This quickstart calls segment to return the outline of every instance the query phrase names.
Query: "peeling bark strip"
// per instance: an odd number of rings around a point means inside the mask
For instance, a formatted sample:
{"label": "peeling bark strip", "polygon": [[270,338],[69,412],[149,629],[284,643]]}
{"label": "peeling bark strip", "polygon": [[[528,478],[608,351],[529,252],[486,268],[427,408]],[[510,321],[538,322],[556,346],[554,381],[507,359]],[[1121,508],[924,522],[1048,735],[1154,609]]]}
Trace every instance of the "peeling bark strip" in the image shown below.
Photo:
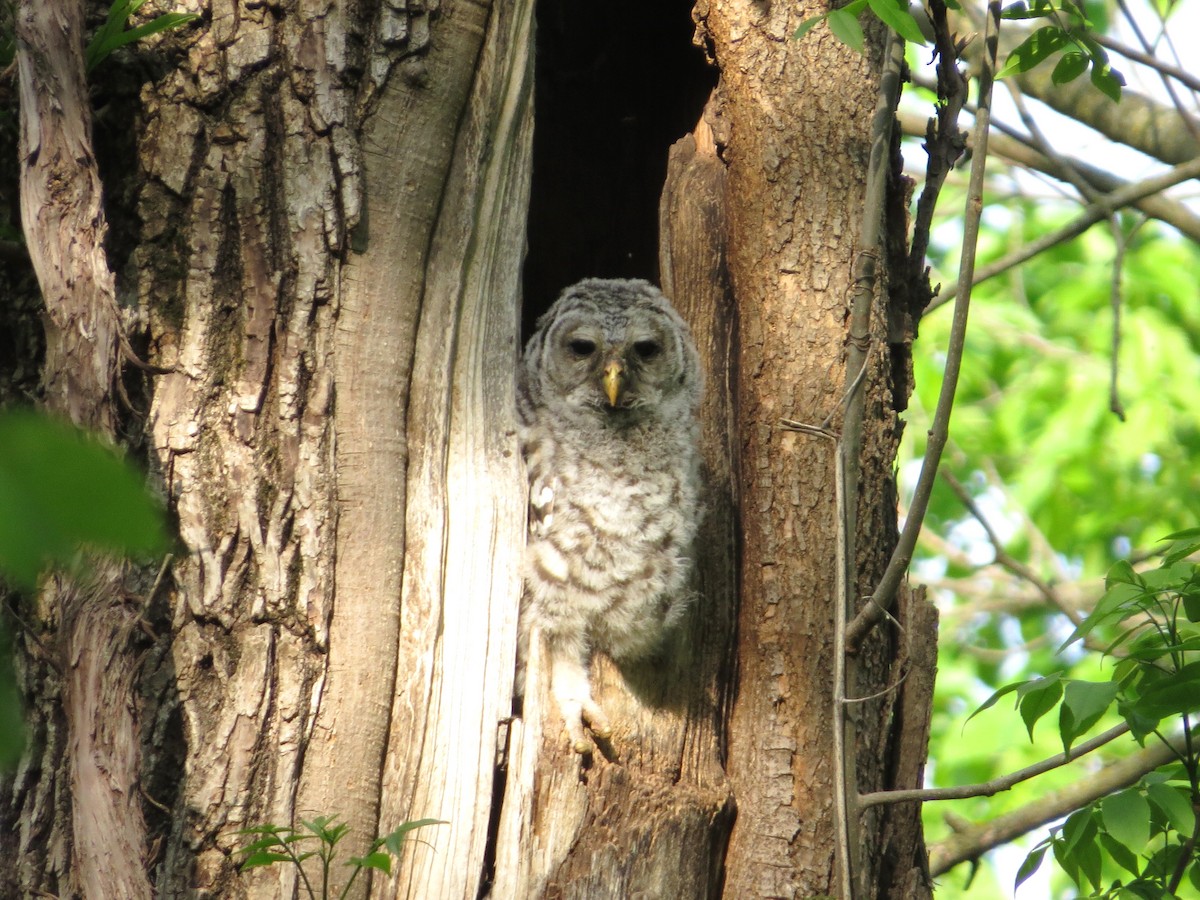
{"label": "peeling bark strip", "polygon": [[[87,582],[48,578],[39,601],[42,625],[53,630],[46,637],[58,654],[58,665],[27,685],[36,714],[30,753],[40,753],[40,777],[12,797],[23,849],[35,851],[23,860],[15,880],[22,894],[46,891],[63,896],[149,898],[150,884],[144,868],[145,832],[137,786],[138,724],[132,693],[139,663],[129,639],[137,613],[123,604],[124,578],[121,565],[95,560]],[[91,136],[91,112],[84,83],[81,2],[25,0],[16,11],[16,29],[20,95],[20,200],[27,246],[46,305],[46,357],[43,379],[46,407],[112,439],[116,419],[112,394],[120,333],[113,278],[103,248],[106,226]],[[66,742],[54,738],[60,713],[66,723]],[[55,709],[60,675],[61,713]]]}
{"label": "peeling bark strip", "polygon": [[102,190],[92,147],[91,112],[84,81],[82,42],[82,0],[51,3],[23,0],[16,13],[17,56],[20,96],[20,202],[27,247],[47,306],[47,355],[44,377],[47,405],[84,427],[97,429],[112,437],[114,421],[110,390],[116,372],[119,329],[113,279],[102,247],[107,228],[102,207]]}

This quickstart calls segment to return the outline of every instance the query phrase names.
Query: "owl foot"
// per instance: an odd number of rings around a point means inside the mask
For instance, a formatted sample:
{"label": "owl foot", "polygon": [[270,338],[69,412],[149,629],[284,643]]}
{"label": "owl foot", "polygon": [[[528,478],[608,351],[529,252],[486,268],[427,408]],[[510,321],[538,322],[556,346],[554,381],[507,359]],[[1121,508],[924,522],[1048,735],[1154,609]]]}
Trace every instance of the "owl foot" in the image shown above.
{"label": "owl foot", "polygon": [[581,754],[589,752],[594,745],[585,732],[585,723],[596,737],[603,739],[610,737],[612,733],[611,724],[602,709],[592,698],[586,669],[583,663],[569,655],[556,655],[552,663],[551,687],[574,751]]}
{"label": "owl foot", "polygon": [[593,742],[587,738],[584,728],[585,719],[593,735],[601,739],[606,739],[612,736],[612,727],[603,711],[597,703],[589,697],[579,700],[560,701],[560,706],[564,719],[564,723],[574,751],[580,754],[589,753],[593,748]]}

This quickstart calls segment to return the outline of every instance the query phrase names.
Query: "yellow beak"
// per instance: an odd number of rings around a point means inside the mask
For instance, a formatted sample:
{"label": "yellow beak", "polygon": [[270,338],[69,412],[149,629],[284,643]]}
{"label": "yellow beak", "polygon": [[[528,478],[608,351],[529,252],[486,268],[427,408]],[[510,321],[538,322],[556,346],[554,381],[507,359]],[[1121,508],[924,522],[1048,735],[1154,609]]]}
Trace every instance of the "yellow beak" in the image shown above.
{"label": "yellow beak", "polygon": [[606,365],[603,378],[603,387],[611,406],[616,407],[620,394],[625,370],[619,361],[613,360]]}

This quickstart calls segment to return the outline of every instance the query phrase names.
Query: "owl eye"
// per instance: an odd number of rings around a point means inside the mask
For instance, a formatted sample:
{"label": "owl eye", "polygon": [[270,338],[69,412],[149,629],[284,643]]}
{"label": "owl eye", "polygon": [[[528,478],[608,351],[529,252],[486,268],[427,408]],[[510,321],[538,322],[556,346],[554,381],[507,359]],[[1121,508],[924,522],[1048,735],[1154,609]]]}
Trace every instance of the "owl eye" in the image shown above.
{"label": "owl eye", "polygon": [[568,342],[568,347],[573,354],[580,358],[585,358],[592,355],[595,351],[596,345],[594,341],[576,338]]}
{"label": "owl eye", "polygon": [[662,350],[661,346],[658,342],[651,340],[642,340],[634,343],[633,348],[636,355],[641,359],[645,361],[651,360],[660,354]]}

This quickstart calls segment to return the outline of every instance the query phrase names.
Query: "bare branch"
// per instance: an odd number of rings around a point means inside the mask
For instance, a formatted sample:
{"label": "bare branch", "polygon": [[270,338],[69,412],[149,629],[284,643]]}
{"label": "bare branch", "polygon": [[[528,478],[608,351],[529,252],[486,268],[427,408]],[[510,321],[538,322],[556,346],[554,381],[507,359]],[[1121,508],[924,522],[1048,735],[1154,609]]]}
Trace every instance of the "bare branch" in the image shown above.
{"label": "bare branch", "polygon": [[[1124,90],[1119,105],[1098,91],[1086,77],[1063,84],[1053,84],[1052,66],[1038,66],[1014,77],[1025,92],[1055,110],[1099,132],[1112,140],[1138,150],[1169,165],[1180,165],[1197,157],[1200,147],[1189,125],[1177,110],[1128,89]],[[1006,27],[1003,51],[1005,55],[1030,35],[1030,28]],[[969,21],[978,21],[978,12],[965,3],[960,11]],[[968,44],[964,53],[977,66],[979,50]]]}
{"label": "bare branch", "polygon": [[860,809],[882,804],[916,801],[934,801],[989,796],[1011,789],[1015,785],[1076,760],[1128,732],[1129,724],[1121,724],[1090,740],[1078,745],[1069,753],[1064,752],[1003,776],[981,783],[941,788],[881,791],[860,795],[858,803]]}
{"label": "bare branch", "polygon": [[[907,283],[909,294],[910,313],[915,321],[924,311],[931,297],[926,274],[928,270],[927,256],[930,231],[937,200],[946,179],[967,146],[967,135],[958,126],[958,118],[968,99],[968,82],[958,65],[958,50],[947,20],[947,8],[943,0],[930,0],[928,7],[928,28],[934,43],[937,65],[936,83],[931,87],[938,97],[935,116],[925,121],[913,132],[924,137],[927,160],[924,184],[917,204],[911,245],[909,250]],[[925,10],[922,6],[918,19],[925,19]],[[914,296],[919,288],[922,296]]]}
{"label": "bare branch", "polygon": [[[993,121],[993,132],[990,138],[989,148],[991,153],[1008,161],[1063,181],[1067,180],[1066,174],[1056,161],[1047,157],[1034,147],[1029,140],[1001,122]],[[1130,205],[1150,217],[1170,225],[1194,240],[1200,242],[1200,218],[1185,205],[1162,194],[1155,194],[1140,199]],[[1100,168],[1064,154],[1059,154],[1059,159],[1066,163],[1096,190],[1106,194],[1126,186],[1128,182]],[[909,136],[920,137],[924,135],[925,121],[919,114],[901,110],[899,116],[904,133]],[[967,106],[968,111],[973,111],[973,106]],[[916,79],[922,87],[928,86]]]}
{"label": "bare branch", "polygon": [[[1178,96],[1170,79],[1160,71],[1158,73],[1162,84],[1172,103],[1179,115],[1180,120],[1190,132],[1194,140],[1200,141],[1200,125],[1189,113]],[[1135,18],[1131,12],[1125,0],[1115,0],[1127,23],[1147,53],[1152,52],[1153,46],[1143,34]]]}
{"label": "bare branch", "polygon": [[[1155,194],[1181,182],[1200,176],[1200,155],[1157,176],[1121,188],[1088,205],[1080,216],[1060,229],[1036,239],[1018,250],[989,265],[980,268],[972,284],[976,285],[1024,263],[1034,256],[1056,245],[1074,238],[1115,211],[1130,205],[1137,199]],[[949,291],[932,302],[929,309],[936,308],[948,302],[956,296],[958,288]]]}
{"label": "bare branch", "polygon": [[990,108],[997,50],[1000,9],[999,0],[992,0],[988,7],[988,23],[985,36],[987,56],[980,82],[980,100],[975,125],[975,155],[972,161],[964,222],[964,230],[958,288],[959,301],[955,304],[942,384],[927,442],[922,468],[902,531],[887,567],[869,600],[846,629],[846,649],[853,653],[864,636],[877,624],[894,601],[896,591],[910,563],[928,504],[940,459],[948,437],[948,428],[962,359],[982,207],[982,197],[986,165]]}
{"label": "bare branch", "polygon": [[1066,616],[1077,626],[1083,621],[1084,617],[1080,612],[1062,601],[1052,587],[1028,566],[1008,554],[997,534],[974,500],[959,481],[949,471],[942,471],[940,474],[959,500],[985,531],[987,537],[993,548],[994,562],[1035,587],[1044,599]]}
{"label": "bare branch", "polygon": [[1183,69],[1165,62],[1152,55],[1133,48],[1106,35],[1098,33],[1090,33],[1090,37],[1102,46],[1119,54],[1133,61],[1153,69],[1161,74],[1178,81],[1194,91],[1200,91],[1200,78]]}
{"label": "bare branch", "polygon": [[857,744],[854,722],[845,715],[845,699],[848,679],[852,679],[852,664],[844,654],[846,621],[853,613],[857,579],[856,520],[860,475],[862,435],[866,393],[863,388],[871,342],[871,315],[877,284],[877,268],[893,141],[894,113],[898,103],[904,58],[904,42],[889,28],[884,46],[884,62],[872,124],[871,151],[868,166],[846,358],[847,400],[837,458],[838,558],[838,610],[835,616],[834,683],[832,702],[835,749],[836,808],[838,821],[837,854],[842,893],[851,900],[858,895],[856,873],[863,872],[859,849],[862,845],[858,819],[849,814],[849,805],[858,791],[855,765]]}
{"label": "bare branch", "polygon": [[975,859],[992,848],[1009,842],[1020,836],[1070,813],[1097,799],[1136,782],[1139,778],[1176,758],[1176,750],[1167,744],[1157,743],[1109,765],[1060,790],[1039,795],[1035,801],[1010,813],[987,822],[969,825],[960,829],[956,834],[931,848],[930,871],[935,878],[961,862]]}

